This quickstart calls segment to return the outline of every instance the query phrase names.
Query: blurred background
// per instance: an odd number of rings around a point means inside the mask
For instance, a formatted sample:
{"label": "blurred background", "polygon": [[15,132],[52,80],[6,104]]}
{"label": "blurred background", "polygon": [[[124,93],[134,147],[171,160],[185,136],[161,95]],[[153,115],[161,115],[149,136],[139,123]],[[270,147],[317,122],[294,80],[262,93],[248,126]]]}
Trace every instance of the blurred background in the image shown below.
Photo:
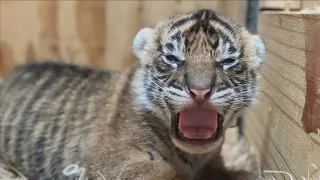
{"label": "blurred background", "polygon": [[132,53],[132,45],[133,39],[138,30],[147,26],[153,26],[159,21],[179,12],[185,12],[200,8],[208,8],[216,10],[233,18],[244,25],[246,13],[246,1],[183,1],[179,0],[163,1],[140,1],[136,0],[126,1],[83,1],[27,1],[1,0],[1,32],[0,36],[1,46],[0,71],[1,75],[5,75],[14,65],[28,61],[37,58],[63,59],[96,66],[103,66],[107,68],[118,69],[122,69],[129,66],[136,60]]}
{"label": "blurred background", "polygon": [[[144,1],[133,0],[129,1],[122,0],[116,1],[54,0],[0,0],[0,76],[5,76],[14,66],[39,59],[66,61],[118,70],[126,68],[137,61],[132,52],[132,40],[140,28],[154,26],[158,21],[178,13],[204,8],[209,8],[245,26],[253,33],[261,34],[267,45],[267,54],[265,62],[261,67],[262,77],[261,96],[257,103],[246,115],[246,137],[257,151],[260,158],[262,169],[279,170],[287,172],[297,179],[305,178],[313,163],[320,169],[320,96],[320,20],[319,9],[320,1],[298,0],[216,0],[194,1],[190,0]],[[282,174],[275,174],[276,179],[289,179],[289,176]]]}
{"label": "blurred background", "polygon": [[[60,59],[120,70],[131,65],[135,61],[135,57],[133,56],[131,46],[134,36],[140,28],[155,25],[158,21],[180,12],[186,12],[201,8],[207,8],[212,9],[221,14],[226,16],[240,24],[246,25],[248,17],[254,20],[253,21],[253,27],[255,24],[257,5],[259,9],[270,9],[279,10],[289,6],[292,10],[313,6],[313,2],[302,0],[294,0],[287,3],[283,0],[262,0],[258,6],[257,0],[236,0],[232,1],[228,0],[215,1],[209,0],[202,1],[182,0],[176,0],[158,1],[154,0],[146,1],[133,0],[127,1],[123,0],[119,1],[105,1],[81,0],[77,1],[67,0],[53,1],[55,0],[0,0],[0,47],[1,51],[0,62],[0,75],[5,75],[14,65],[37,59]],[[252,15],[248,16],[248,6],[250,3],[254,5],[251,8]]]}

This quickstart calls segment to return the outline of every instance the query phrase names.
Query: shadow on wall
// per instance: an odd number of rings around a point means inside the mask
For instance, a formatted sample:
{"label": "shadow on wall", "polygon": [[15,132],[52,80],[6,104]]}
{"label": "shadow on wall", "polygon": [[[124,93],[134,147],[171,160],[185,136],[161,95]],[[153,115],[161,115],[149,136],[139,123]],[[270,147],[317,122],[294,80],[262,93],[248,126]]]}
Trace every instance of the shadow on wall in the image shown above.
{"label": "shadow on wall", "polygon": [[2,77],[8,73],[8,71],[9,71],[15,66],[13,57],[13,53],[9,45],[5,42],[1,42],[0,40],[0,76],[2,76]]}

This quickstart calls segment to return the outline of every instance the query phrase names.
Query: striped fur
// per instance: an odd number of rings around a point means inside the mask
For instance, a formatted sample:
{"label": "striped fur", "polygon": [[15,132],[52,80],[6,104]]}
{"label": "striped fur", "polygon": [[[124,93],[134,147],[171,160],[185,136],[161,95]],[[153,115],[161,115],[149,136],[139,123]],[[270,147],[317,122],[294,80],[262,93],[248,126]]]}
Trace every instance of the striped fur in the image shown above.
{"label": "striped fur", "polygon": [[30,177],[48,179],[61,179],[61,165],[68,163],[78,163],[82,166],[83,156],[82,152],[85,145],[85,139],[87,135],[91,130],[91,118],[85,118],[88,114],[92,115],[99,112],[106,102],[106,85],[109,81],[112,74],[108,72],[65,64],[59,64],[47,62],[29,64],[18,68],[7,77],[3,86],[3,95],[1,99],[0,110],[1,123],[0,124],[0,150],[1,158],[7,163],[14,165],[22,172]]}
{"label": "striped fur", "polygon": [[[157,179],[163,180],[172,179],[190,180],[211,179],[232,179],[253,177],[253,174],[242,172],[229,172],[224,168],[219,154],[223,137],[214,144],[192,146],[176,140],[172,130],[176,123],[173,116],[192,101],[184,86],[199,88],[214,86],[215,91],[210,100],[211,105],[215,106],[223,116],[224,130],[240,111],[249,106],[256,96],[258,84],[258,74],[255,61],[258,57],[255,44],[251,41],[251,35],[243,28],[219,17],[209,10],[200,10],[195,12],[176,16],[160,23],[153,29],[140,31],[134,42],[134,51],[140,60],[138,64],[120,73],[68,64],[47,62],[33,63],[18,67],[9,74],[2,85],[0,107],[0,156],[1,160],[16,167],[24,174],[31,179],[74,179],[64,175],[63,170],[72,164],[85,168],[91,179],[134,179],[138,180]],[[182,60],[180,65],[170,64],[162,58],[166,54],[172,54]],[[221,67],[220,61],[231,57],[237,59],[236,64]]]}

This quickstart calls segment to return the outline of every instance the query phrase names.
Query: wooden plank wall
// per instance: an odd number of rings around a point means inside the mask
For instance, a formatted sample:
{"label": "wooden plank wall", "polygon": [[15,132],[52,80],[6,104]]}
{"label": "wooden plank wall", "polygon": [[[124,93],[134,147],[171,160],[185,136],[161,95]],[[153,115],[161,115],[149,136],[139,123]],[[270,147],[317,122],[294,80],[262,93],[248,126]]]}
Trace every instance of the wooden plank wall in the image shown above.
{"label": "wooden plank wall", "polygon": [[261,0],[261,8],[270,9],[287,9],[285,8],[294,9],[300,9],[301,3],[302,0],[295,0],[291,1],[281,0]]}
{"label": "wooden plank wall", "polygon": [[302,3],[302,8],[305,8],[314,9],[316,5],[317,6],[319,7],[320,5],[320,0],[300,0],[302,1],[301,5]]}
{"label": "wooden plank wall", "polygon": [[[309,165],[314,164],[320,169],[320,139],[319,135],[320,121],[320,55],[319,51],[320,47],[320,14],[306,14],[262,13],[260,19],[259,32],[265,41],[267,49],[267,53],[265,61],[261,67],[261,89],[260,98],[257,104],[248,112],[246,124],[247,132],[246,136],[255,144],[260,153],[264,170],[279,170],[287,172],[291,174],[297,179],[302,179],[302,176],[307,177],[308,167],[311,172],[314,168]],[[274,175],[277,179],[289,179],[289,176],[284,174],[280,175]]]}
{"label": "wooden plank wall", "polygon": [[299,10],[307,8],[312,9],[314,9],[316,5],[319,6],[320,4],[320,0],[261,0],[260,5],[261,8],[264,9],[272,9],[277,10],[275,9],[282,10]]}
{"label": "wooden plank wall", "polygon": [[123,69],[131,65],[136,60],[132,53],[131,45],[134,37],[140,28],[147,26],[153,26],[160,20],[164,19],[178,12],[185,12],[201,8],[209,8],[227,16],[244,25],[246,5],[246,1],[208,1],[204,0],[200,1],[179,0],[165,1],[132,1],[128,0],[114,1],[89,1],[82,0],[80,1],[0,1],[0,75],[4,75],[16,65],[29,61],[35,58],[71,61],[81,64],[86,64],[114,69]]}
{"label": "wooden plank wall", "polygon": [[[179,12],[184,12],[201,8],[209,8],[227,16],[241,24],[245,24],[246,1],[235,0],[231,1],[191,1],[187,0],[157,1],[82,1],[0,1],[0,75],[4,75],[16,65],[24,63],[35,58],[75,61],[76,63],[104,67],[111,69],[124,69],[136,61],[131,48],[132,40],[139,29],[146,26],[153,26],[160,20]],[[319,112],[319,85],[314,72],[319,73],[319,55],[315,47],[320,43],[319,24],[319,15],[287,14],[263,13],[260,18],[260,24],[259,31],[263,36],[266,42],[268,51],[265,63],[261,66],[262,78],[261,95],[259,101],[248,113],[246,127],[249,131],[246,135],[257,147],[261,155],[263,169],[282,170],[290,173],[300,180],[300,176],[306,176],[308,166],[313,163],[320,167],[320,144],[316,129],[320,127]],[[314,2],[303,1],[305,7],[313,8]],[[275,175],[276,179],[289,179],[284,175]]]}

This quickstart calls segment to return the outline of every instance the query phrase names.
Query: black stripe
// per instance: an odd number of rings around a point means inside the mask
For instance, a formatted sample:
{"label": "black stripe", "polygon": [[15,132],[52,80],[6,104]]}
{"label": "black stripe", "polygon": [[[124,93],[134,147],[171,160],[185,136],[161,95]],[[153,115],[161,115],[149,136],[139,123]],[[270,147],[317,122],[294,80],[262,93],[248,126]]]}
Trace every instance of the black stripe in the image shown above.
{"label": "black stripe", "polygon": [[169,75],[165,74],[166,75],[155,76],[156,79],[165,81],[167,79],[170,77]]}
{"label": "black stripe", "polygon": [[209,44],[212,49],[217,49],[217,48],[219,45],[219,39],[217,39],[213,44],[209,39],[208,42]]}
{"label": "black stripe", "polygon": [[246,64],[244,63],[237,63],[239,64],[235,66],[235,73],[238,74],[242,74],[248,70],[248,68]]}
{"label": "black stripe", "polygon": [[234,78],[229,78],[230,81],[234,87],[238,87],[240,83],[235,81],[237,80]]}
{"label": "black stripe", "polygon": [[[52,163],[52,158],[51,160],[48,167],[41,166],[43,163],[45,159],[46,148],[51,148],[56,147],[54,143],[56,138],[58,128],[61,128],[57,126],[61,120],[61,115],[66,112],[64,112],[64,106],[67,102],[69,99],[69,95],[72,90],[72,88],[70,88],[77,84],[75,82],[79,83],[73,79],[69,77],[67,77],[67,74],[70,69],[64,68],[63,67],[63,71],[60,73],[66,73],[60,77],[65,78],[66,78],[65,82],[60,86],[56,89],[51,89],[55,91],[54,96],[51,97],[50,100],[56,100],[62,98],[60,97],[64,98],[59,103],[60,105],[56,112],[49,117],[53,119],[45,119],[47,120],[40,119],[40,120],[45,122],[46,123],[44,127],[41,132],[41,135],[36,141],[38,152],[35,159],[35,166],[37,167],[39,174],[45,174],[51,177],[52,175],[45,171],[49,171],[54,169],[57,167],[51,167]],[[40,116],[39,114],[39,118],[44,118]],[[49,137],[48,139],[46,136],[47,134]],[[44,146],[42,142],[42,141],[44,141]],[[41,137],[42,135],[45,137]],[[43,148],[45,149],[40,149]]]}
{"label": "black stripe", "polygon": [[246,72],[246,68],[242,65],[240,64],[242,63],[237,63],[239,64],[233,67],[235,73],[238,74],[242,74],[245,70]]}
{"label": "black stripe", "polygon": [[191,16],[192,19],[196,19],[200,20],[205,13],[207,18],[209,12],[210,14],[211,12],[211,11],[206,9],[201,9],[197,11]]}
{"label": "black stripe", "polygon": [[181,19],[177,21],[171,25],[170,30],[173,30],[178,28],[184,24],[188,22],[193,18],[191,17],[187,17],[182,19]]}
{"label": "black stripe", "polygon": [[[42,148],[36,148],[37,150],[37,152],[36,153],[32,152],[35,146],[36,147],[37,147],[30,143],[28,149],[25,151],[30,151],[30,155],[29,153],[26,163],[27,161],[27,166],[29,166],[29,169],[33,169],[37,170],[37,166],[38,167],[40,166],[36,163],[35,162],[38,155],[38,151],[40,151],[44,149]],[[36,126],[41,117],[40,114],[40,112],[42,111],[31,114],[33,118],[29,117],[30,119],[29,125],[30,124]],[[54,73],[52,76],[45,84],[52,84],[59,78],[55,78],[62,72],[56,71],[50,71]],[[27,139],[33,138],[32,135],[34,129],[28,128],[26,132],[25,131],[24,140],[23,139],[24,143],[26,138]],[[48,86],[42,90],[42,94],[44,94],[49,91],[51,90]],[[44,157],[40,162],[43,163],[44,161]],[[28,115],[26,114],[22,116],[26,117]],[[37,98],[35,99],[39,99],[41,98]],[[39,96],[41,96],[40,93]],[[34,159],[32,158],[35,157]],[[35,104],[34,102],[33,104]],[[42,106],[41,108],[43,108]],[[44,138],[43,140],[45,140]],[[58,92],[57,93],[58,95]]]}
{"label": "black stripe", "polygon": [[149,160],[154,161],[155,159],[154,155],[149,151],[147,151],[147,152],[149,156]]}
{"label": "black stripe", "polygon": [[[45,158],[46,148],[51,148],[55,146],[53,143],[55,139],[54,136],[55,135],[58,128],[58,125],[60,116],[63,112],[63,108],[68,99],[68,94],[71,90],[71,88],[67,89],[64,88],[71,84],[70,83],[71,79],[69,78],[57,89],[51,89],[56,91],[54,93],[51,98],[47,98],[52,100],[56,99],[59,99],[59,96],[65,96],[61,103],[59,103],[60,105],[58,111],[54,114],[53,118],[51,114],[52,119],[41,119],[43,118],[38,112],[33,120],[38,121],[45,121],[42,123],[46,123],[42,129],[40,135],[35,144],[36,150],[37,148],[37,153],[34,160],[34,166],[37,170],[40,176],[45,174],[51,176],[50,174],[46,174],[46,169],[44,168],[48,168],[50,169],[54,167],[46,167],[42,165],[45,161]],[[47,134],[50,135],[49,139],[47,138]],[[65,91],[67,91],[67,94],[65,94]],[[50,166],[51,166],[51,161],[49,165]]]}
{"label": "black stripe", "polygon": [[[120,94],[124,95],[128,94],[128,93],[130,90],[130,85],[134,76],[134,75],[136,72],[137,68],[135,67],[136,68],[132,68],[128,75],[128,78],[124,87],[123,88],[121,93]],[[118,106],[121,106],[121,102],[125,99],[122,98],[119,98],[117,105],[117,109],[119,108]]]}
{"label": "black stripe", "polygon": [[[151,150],[155,150],[156,152],[156,143],[157,143],[153,136],[150,136],[148,139],[148,146]],[[150,160],[155,160],[155,158],[152,152],[150,152],[150,149],[148,152]]]}
{"label": "black stripe", "polygon": [[228,52],[231,54],[235,53],[237,50],[234,46],[230,46]]}
{"label": "black stripe", "polygon": [[[19,108],[14,108],[16,109],[12,111],[8,118],[3,121],[8,123],[8,125],[5,126],[4,131],[4,144],[2,145],[4,148],[4,154],[7,154],[8,159],[9,158],[8,155],[10,151],[9,146],[10,139],[12,138],[12,131],[14,131],[13,126],[15,125],[11,124],[9,124],[9,122],[11,123],[13,120],[15,116],[19,110]],[[20,105],[21,103],[22,105],[25,100],[26,99],[25,96],[22,96],[16,101],[15,102]],[[16,164],[16,167],[20,167],[19,165],[14,163],[15,166]]]}
{"label": "black stripe", "polygon": [[144,152],[144,150],[137,145],[135,144],[130,143],[130,147],[131,146],[135,148],[139,151]]}
{"label": "black stripe", "polygon": [[193,33],[197,34],[200,30],[201,26],[202,27],[200,22],[196,22],[193,26],[190,27],[188,31],[187,32],[186,30],[187,34]]}
{"label": "black stripe", "polygon": [[[57,99],[61,97],[62,96],[64,96],[60,107],[56,113],[57,113],[57,117],[53,121],[55,122],[53,127],[50,133],[51,135],[50,139],[52,139],[53,140],[59,127],[58,126],[60,120],[61,120],[59,115],[61,115],[66,112],[64,112],[64,107],[65,103],[69,100],[69,95],[75,86],[79,84],[82,79],[80,77],[76,77],[79,79],[74,79],[70,77],[64,77],[67,78],[67,85],[65,86],[60,86],[60,89],[56,90],[62,94],[57,94],[61,96],[59,96],[54,98],[55,99]],[[62,91],[66,91],[64,90],[68,91],[66,93],[62,93]],[[66,88],[67,86],[67,90]]]}
{"label": "black stripe", "polygon": [[240,53],[238,58],[240,59],[244,58],[244,46],[242,45],[240,49]]}
{"label": "black stripe", "polygon": [[145,66],[146,70],[152,69],[152,66],[150,64],[146,64]]}
{"label": "black stripe", "polygon": [[150,92],[150,97],[149,97],[153,103],[157,105],[158,106],[160,110],[163,115],[163,117],[166,113],[165,109],[166,110],[165,108],[159,99],[154,99],[153,96],[152,97]]}
{"label": "black stripe", "polygon": [[[26,105],[26,109],[24,111],[21,116],[21,120],[18,126],[17,127],[17,135],[18,137],[15,143],[15,148],[16,146],[15,152],[16,162],[19,162],[20,164],[24,164],[25,159],[23,158],[22,157],[26,150],[27,149],[22,148],[23,145],[25,145],[26,140],[32,137],[27,136],[29,135],[28,131],[32,131],[30,126],[31,124],[29,124],[28,126],[27,123],[31,123],[28,121],[29,115],[29,111],[42,97],[43,93],[49,89],[54,81],[57,79],[51,77],[53,76],[50,74],[48,79],[39,87],[37,87],[35,95],[33,96],[31,101]],[[25,172],[25,170],[29,168],[28,164],[27,167],[21,167],[21,171]],[[41,78],[37,80],[37,81],[41,81]],[[34,126],[36,124],[32,124],[32,125]],[[28,127],[28,129],[24,128]],[[47,77],[42,77],[45,78]],[[32,112],[35,113],[37,112]]]}
{"label": "black stripe", "polygon": [[[157,88],[157,89],[161,94],[163,91],[163,87],[161,87],[159,83],[157,84],[154,82],[153,82]],[[159,86],[160,86],[160,87],[159,88]]]}
{"label": "black stripe", "polygon": [[149,156],[150,156],[150,160],[156,160],[152,152],[156,152],[164,161],[167,161],[167,158],[161,154],[157,148],[156,149],[156,144],[157,144],[156,140],[154,136],[150,136],[148,142],[148,146],[150,149],[150,150],[146,152],[150,153]]}
{"label": "black stripe", "polygon": [[158,64],[156,65],[155,66],[155,70],[161,73],[164,73],[168,70],[164,68],[164,66]]}
{"label": "black stripe", "polygon": [[[51,158],[50,165],[50,172],[52,178],[53,176],[53,179],[58,179],[62,175],[61,172],[63,170],[64,158],[64,152],[65,146],[68,140],[68,138],[67,140],[69,128],[69,123],[65,122],[64,125],[63,132],[62,130],[62,135],[60,135],[61,138],[58,143],[59,143],[58,149],[57,149]],[[63,103],[60,103],[62,108],[61,111],[57,111],[60,112],[62,113],[60,114],[67,113],[65,118],[63,119],[60,118],[56,121],[70,121],[70,118],[72,118],[72,115],[74,111],[75,111],[77,107],[71,105],[71,109],[67,112],[64,111],[64,107],[63,105],[67,103],[71,100],[71,96],[72,91],[68,91],[65,95],[66,95],[66,97],[63,101]],[[71,85],[73,91],[80,88],[79,87],[79,86],[83,80],[83,78],[80,77],[72,82],[72,87]],[[54,139],[54,136],[59,135],[54,132],[58,129],[54,128],[51,135],[51,139]],[[54,125],[57,125],[58,122]]]}
{"label": "black stripe", "polygon": [[226,93],[226,94],[216,97],[217,98],[224,98],[230,95],[232,93]]}
{"label": "black stripe", "polygon": [[[79,99],[84,91],[83,88],[87,87],[87,82],[89,77],[91,73],[93,72],[86,69],[81,74],[81,80],[82,82],[74,88],[75,94],[73,95],[76,99],[69,99],[74,101],[71,102],[73,103],[72,108],[69,112],[70,117],[69,118],[65,118],[65,121],[67,121],[67,128],[71,130],[72,132],[75,131],[80,130],[78,129],[84,127],[82,126],[76,126],[78,120],[79,122],[84,121],[83,118],[87,114],[81,114],[79,111],[84,105],[81,104],[82,100],[90,97],[90,95],[89,94],[81,99]],[[73,159],[74,160],[74,155],[79,155],[73,152],[74,149],[70,150],[71,149],[67,149],[68,154],[67,155],[69,159]],[[70,141],[72,137],[70,136],[74,134],[70,134],[69,135],[68,130],[64,136],[63,134],[63,137]],[[65,152],[64,147],[62,150],[62,154],[65,155],[64,152]],[[88,86],[92,89],[93,89],[93,86]],[[79,148],[79,144],[78,143],[77,148],[78,149]],[[73,161],[73,162],[78,163],[78,161]],[[82,115],[79,118],[78,115]],[[65,144],[68,142],[64,143]],[[59,161],[58,164],[60,163]]]}
{"label": "black stripe", "polygon": [[[21,107],[20,106],[25,102],[27,95],[31,89],[28,89],[26,92],[15,94],[17,96],[21,96],[19,97],[16,102],[15,100],[16,106],[12,112],[11,110],[11,114],[9,114],[8,118],[3,121],[5,122],[12,123],[16,117]],[[10,152],[9,145],[10,140],[12,137],[12,133],[16,132],[15,129],[13,129],[14,124],[11,124],[5,127],[4,136],[5,136],[4,148],[7,152]],[[38,80],[38,75],[40,76],[42,75],[40,70],[38,69],[36,69],[28,78],[21,81],[17,80],[18,81],[14,83],[17,83],[20,87],[23,85],[29,85],[31,86],[35,80]],[[18,164],[15,166],[20,167]],[[19,125],[19,121],[17,125],[18,127]],[[28,72],[23,72],[26,73]],[[16,148],[18,147],[13,147]]]}
{"label": "black stripe", "polygon": [[249,72],[250,76],[252,79],[252,80],[256,81],[257,74],[256,73],[254,69],[251,69]]}
{"label": "black stripe", "polygon": [[200,10],[194,13],[190,16],[179,20],[173,24],[170,28],[171,30],[179,28],[179,27],[188,22],[192,20],[200,20],[205,12],[207,15],[206,17],[210,17],[208,15],[211,14],[215,14],[211,11],[205,10]]}
{"label": "black stripe", "polygon": [[165,105],[169,108],[167,109],[172,109],[172,107],[167,98],[164,98],[164,101]]}
{"label": "black stripe", "polygon": [[172,87],[180,90],[181,91],[184,89],[178,85],[175,84],[178,82],[178,79],[174,79],[168,82],[168,87]]}
{"label": "black stripe", "polygon": [[170,86],[181,91],[185,90],[180,86],[175,84],[174,84],[173,84]]}
{"label": "black stripe", "polygon": [[193,166],[192,162],[190,161],[189,160],[185,155],[186,154],[179,149],[176,149],[176,151],[180,160],[191,167]]}
{"label": "black stripe", "polygon": [[233,111],[233,112],[230,118],[230,120],[235,118],[235,116],[239,113],[241,109],[237,108]]}
{"label": "black stripe", "polygon": [[168,43],[164,46],[171,51],[174,51],[175,49],[174,45],[172,43]]}
{"label": "black stripe", "polygon": [[63,129],[61,137],[63,138],[61,139],[60,140],[59,145],[57,150],[54,154],[51,161],[50,162],[50,178],[55,179],[61,179],[61,176],[64,174],[60,172],[63,170],[64,158],[63,153],[65,146],[67,142],[66,136],[68,131],[68,125],[65,125]]}
{"label": "black stripe", "polygon": [[240,140],[244,135],[244,119],[242,114],[238,116],[237,119],[238,134],[238,139]]}
{"label": "black stripe", "polygon": [[184,42],[185,46],[187,52],[190,52],[189,42],[189,38],[186,38]]}
{"label": "black stripe", "polygon": [[233,100],[227,100],[227,103],[226,101],[227,107],[226,105],[225,109],[223,109],[224,114],[228,114],[227,113],[230,109],[232,106],[234,102]]}
{"label": "black stripe", "polygon": [[[36,167],[38,165],[41,165],[37,167],[43,167],[43,163],[45,162],[44,152],[45,146],[45,142],[46,144],[47,139],[43,133],[38,139],[35,144],[35,146],[37,150],[37,152],[35,158],[36,164],[35,162]],[[37,176],[40,177],[38,176],[43,176],[45,173],[44,168],[40,168],[38,172],[37,170]],[[47,129],[48,127],[48,122],[45,127],[42,129]]]}
{"label": "black stripe", "polygon": [[217,30],[219,36],[223,41],[224,43],[228,43],[231,45],[229,46],[234,46],[234,44],[231,40],[229,35],[227,35],[223,32],[219,30]]}
{"label": "black stripe", "polygon": [[174,95],[180,97],[185,97],[183,96],[182,96],[174,92],[170,91],[169,91],[171,95]]}
{"label": "black stripe", "polygon": [[148,86],[147,89],[147,97],[149,101],[152,101],[157,103],[158,101],[159,100],[155,99],[153,95],[151,94],[155,92],[154,89],[154,87],[152,86]]}
{"label": "black stripe", "polygon": [[[42,164],[45,160],[44,149],[45,151],[45,145],[43,144],[48,144],[47,141],[46,135],[49,128],[49,127],[52,123],[42,119],[42,116],[39,111],[38,113],[35,113],[33,118],[32,119],[32,124],[38,124],[40,120],[42,123],[46,123],[42,129],[40,133],[40,137],[35,141],[35,145],[34,146],[37,151],[32,159],[33,155],[29,156],[28,160],[31,168],[36,169],[37,172],[39,172],[39,175],[44,174],[44,169],[42,168],[40,168]],[[63,91],[55,91],[54,93],[47,97],[47,98],[52,100],[57,98],[56,97],[61,93],[63,93]],[[26,136],[26,138],[32,138],[32,135],[33,131],[31,130],[29,130]],[[66,81],[60,86],[63,87],[67,86],[69,82],[67,81]],[[54,89],[45,89],[48,91],[52,91]],[[52,78],[49,80],[53,80],[56,78]],[[33,147],[29,147],[32,148],[33,150]]]}
{"label": "black stripe", "polygon": [[216,90],[217,92],[228,89],[229,88],[231,87],[229,85],[228,87],[225,83],[221,83],[216,86],[217,87]]}
{"label": "black stripe", "polygon": [[212,13],[210,18],[215,21],[217,22],[222,26],[229,30],[232,35],[235,36],[236,34],[233,29],[233,27],[231,27],[229,23],[226,22],[219,18],[216,14]]}
{"label": "black stripe", "polygon": [[217,33],[217,31],[215,30],[216,29],[211,26],[210,25],[207,29],[207,31],[205,31],[207,35],[207,36],[211,38],[216,37]]}
{"label": "black stripe", "polygon": [[171,40],[176,40],[178,43],[179,45],[181,41],[181,31],[178,31],[178,32],[171,36]]}
{"label": "black stripe", "polygon": [[158,52],[162,52],[163,50],[163,46],[162,46],[160,38],[159,37],[156,41],[157,46],[157,50]]}
{"label": "black stripe", "polygon": [[247,84],[247,78],[245,78],[247,77],[243,78],[240,76],[236,76],[233,78],[239,82],[239,84],[245,85],[243,84]]}
{"label": "black stripe", "polygon": [[[217,37],[218,33],[217,32],[214,28],[210,26],[210,28],[208,25],[208,28],[206,32],[206,33],[209,38],[208,37],[208,42],[211,47],[211,48],[216,49],[218,47],[219,43],[219,38]],[[215,42],[213,43],[212,44],[212,39]]]}

